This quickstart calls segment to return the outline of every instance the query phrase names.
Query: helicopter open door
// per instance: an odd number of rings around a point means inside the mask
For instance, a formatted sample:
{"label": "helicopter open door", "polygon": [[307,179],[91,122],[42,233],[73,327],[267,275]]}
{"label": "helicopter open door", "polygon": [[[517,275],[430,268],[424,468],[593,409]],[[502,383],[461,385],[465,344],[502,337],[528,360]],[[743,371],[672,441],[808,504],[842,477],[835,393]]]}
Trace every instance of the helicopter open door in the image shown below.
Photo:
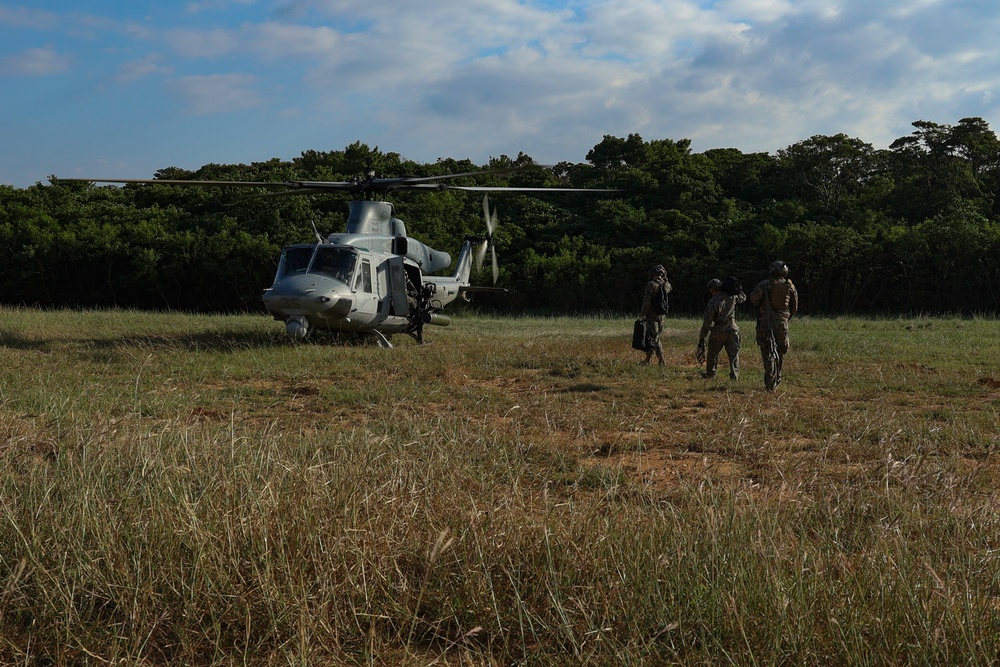
{"label": "helicopter open door", "polygon": [[390,315],[405,316],[409,314],[409,304],[407,298],[407,282],[403,256],[393,256],[386,260],[388,267],[388,286],[390,301]]}

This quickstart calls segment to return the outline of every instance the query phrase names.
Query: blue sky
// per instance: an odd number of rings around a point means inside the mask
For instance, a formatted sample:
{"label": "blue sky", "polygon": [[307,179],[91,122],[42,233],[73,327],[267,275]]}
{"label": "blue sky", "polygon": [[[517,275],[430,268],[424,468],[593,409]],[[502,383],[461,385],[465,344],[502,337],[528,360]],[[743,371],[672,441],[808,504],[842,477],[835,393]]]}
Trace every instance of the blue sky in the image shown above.
{"label": "blue sky", "polygon": [[579,162],[606,135],[692,140],[694,151],[728,147],[771,153],[816,134],[845,133],[881,147],[911,132],[915,119],[952,124],[965,117],[981,116],[996,130],[1000,104],[1000,3],[940,0],[234,0],[147,1],[35,0],[29,3],[0,2],[0,183],[24,188],[49,176],[147,178],[159,169],[294,158],[306,150],[338,150],[357,140],[423,163],[449,157],[484,164],[492,157],[525,153],[544,163]]}

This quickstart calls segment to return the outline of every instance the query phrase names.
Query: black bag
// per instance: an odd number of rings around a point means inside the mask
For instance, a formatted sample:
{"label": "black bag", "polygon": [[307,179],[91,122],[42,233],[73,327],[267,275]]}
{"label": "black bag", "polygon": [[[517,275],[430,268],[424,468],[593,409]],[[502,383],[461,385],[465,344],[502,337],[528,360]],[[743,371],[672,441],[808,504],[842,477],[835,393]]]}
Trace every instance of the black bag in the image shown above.
{"label": "black bag", "polygon": [[742,292],[742,284],[740,280],[734,276],[727,276],[722,282],[720,290],[730,295],[736,295]]}
{"label": "black bag", "polygon": [[644,319],[636,319],[633,332],[632,343],[633,349],[644,351],[650,349],[649,343],[648,324]]}

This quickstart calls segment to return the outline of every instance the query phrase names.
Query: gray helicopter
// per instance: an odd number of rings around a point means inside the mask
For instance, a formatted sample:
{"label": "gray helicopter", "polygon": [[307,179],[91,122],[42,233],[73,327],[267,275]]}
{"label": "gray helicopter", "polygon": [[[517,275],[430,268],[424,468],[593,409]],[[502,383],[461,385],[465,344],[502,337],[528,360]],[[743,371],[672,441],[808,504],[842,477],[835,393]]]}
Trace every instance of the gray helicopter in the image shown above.
{"label": "gray helicopter", "polygon": [[[373,336],[381,347],[392,347],[389,336],[403,332],[423,344],[423,327],[428,324],[447,327],[451,318],[439,312],[459,297],[468,300],[473,292],[505,292],[496,286],[499,272],[493,237],[498,219],[496,209],[490,210],[488,194],[484,194],[483,209],[486,233],[482,238],[466,237],[450,276],[438,274],[452,266],[451,254],[432,248],[407,234],[405,223],[395,216],[392,204],[372,197],[403,191],[432,192],[441,190],[548,192],[614,192],[610,189],[465,186],[452,185],[443,181],[494,172],[472,172],[423,177],[378,178],[370,167],[363,178],[346,181],[294,181],[276,182],[145,179],[93,179],[71,178],[57,180],[130,184],[189,185],[228,187],[282,188],[271,195],[312,194],[347,191],[361,198],[350,202],[346,231],[322,236],[314,226],[315,242],[290,245],[282,250],[272,285],[263,292],[262,301],[275,320],[284,322],[288,337],[301,342],[320,330]],[[481,271],[487,251],[492,255],[492,286],[475,286],[469,283],[473,264]]]}

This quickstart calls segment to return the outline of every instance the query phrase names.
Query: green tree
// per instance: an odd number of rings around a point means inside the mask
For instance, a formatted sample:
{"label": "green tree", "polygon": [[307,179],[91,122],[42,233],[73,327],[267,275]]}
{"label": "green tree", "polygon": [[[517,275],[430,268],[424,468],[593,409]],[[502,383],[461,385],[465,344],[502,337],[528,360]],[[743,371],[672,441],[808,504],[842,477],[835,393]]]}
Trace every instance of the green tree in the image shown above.
{"label": "green tree", "polygon": [[956,127],[918,120],[912,124],[916,129],[909,136],[899,138],[889,146],[895,157],[892,163],[897,186],[892,203],[893,208],[903,214],[910,224],[915,224],[964,206],[963,202],[970,202],[985,215],[995,213],[1000,143],[986,123],[979,118],[965,118]]}
{"label": "green tree", "polygon": [[778,167],[787,180],[786,198],[793,198],[803,202],[817,214],[833,219],[842,219],[848,209],[864,198],[865,191],[878,177],[878,163],[875,150],[870,144],[843,134],[831,136],[817,135],[778,151]]}

